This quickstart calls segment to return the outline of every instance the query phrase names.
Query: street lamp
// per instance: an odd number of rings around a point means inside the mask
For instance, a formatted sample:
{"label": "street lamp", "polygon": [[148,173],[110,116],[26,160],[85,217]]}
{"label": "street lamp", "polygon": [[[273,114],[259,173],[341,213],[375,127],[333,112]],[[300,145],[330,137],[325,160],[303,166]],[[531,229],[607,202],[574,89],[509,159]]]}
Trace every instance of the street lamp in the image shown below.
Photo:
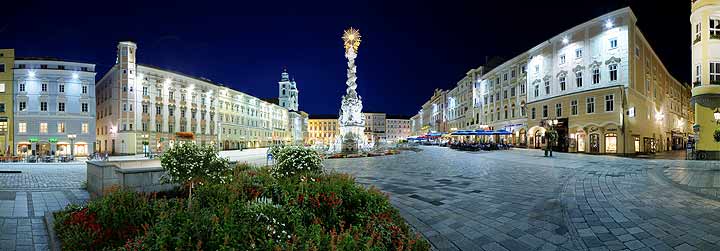
{"label": "street lamp", "polygon": [[547,157],[549,152],[549,156],[552,157],[552,144],[556,137],[555,127],[560,123],[557,119],[549,119],[545,121],[545,124],[548,125],[548,130],[546,133],[547,145],[546,143],[545,156]]}
{"label": "street lamp", "polygon": [[142,141],[143,146],[143,150],[145,158],[146,157],[148,157],[149,140],[149,136],[148,134],[144,134],[140,136],[143,138],[143,143]]}
{"label": "street lamp", "polygon": [[71,156],[74,156],[74,141],[76,137],[76,135],[74,134],[69,134],[68,137],[71,142],[70,148],[71,152]]}

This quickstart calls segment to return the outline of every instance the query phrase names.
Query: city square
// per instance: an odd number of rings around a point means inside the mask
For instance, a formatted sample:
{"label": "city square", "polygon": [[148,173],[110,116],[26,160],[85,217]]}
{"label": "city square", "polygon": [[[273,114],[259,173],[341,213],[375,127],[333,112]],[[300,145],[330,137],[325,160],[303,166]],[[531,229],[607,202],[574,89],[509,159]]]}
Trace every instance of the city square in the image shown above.
{"label": "city square", "polygon": [[651,3],[632,0],[608,0],[585,4],[572,0],[543,1],[373,2],[354,3],[242,2],[197,3],[184,0],[115,6],[102,2],[71,7],[62,2],[2,3],[9,14],[0,18],[0,250],[423,250],[720,250],[720,0],[695,0]]}

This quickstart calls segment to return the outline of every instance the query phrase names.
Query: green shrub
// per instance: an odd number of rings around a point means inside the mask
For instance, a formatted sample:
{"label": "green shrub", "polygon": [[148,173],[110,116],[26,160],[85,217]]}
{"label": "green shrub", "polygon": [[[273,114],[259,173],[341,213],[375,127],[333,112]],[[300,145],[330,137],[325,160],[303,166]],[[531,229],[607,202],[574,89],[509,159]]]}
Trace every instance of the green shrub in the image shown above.
{"label": "green shrub", "polygon": [[[70,250],[114,249],[121,250],[429,250],[429,244],[417,234],[413,233],[394,207],[389,202],[386,195],[377,190],[357,184],[351,176],[343,174],[325,174],[318,172],[303,172],[302,176],[298,175],[279,177],[273,168],[254,168],[238,167],[227,184],[212,183],[197,187],[194,198],[193,207],[186,207],[183,198],[149,198],[125,191],[118,191],[92,202],[85,208],[74,206],[59,214],[56,226],[64,247]],[[84,211],[94,219],[82,224],[67,219]],[[111,234],[109,239],[104,237],[105,229],[119,228],[122,234]]]}
{"label": "green shrub", "polygon": [[147,197],[128,190],[117,190],[97,200],[92,201],[84,208],[72,205],[55,214],[56,218],[55,226],[59,237],[67,250],[87,250],[91,249],[100,250],[105,247],[114,247],[124,244],[128,239],[137,235],[142,229],[144,224],[151,223],[156,213],[155,207],[151,206]]}
{"label": "green shrub", "polygon": [[288,176],[292,176],[300,174],[317,173],[322,172],[322,158],[319,153],[312,149],[300,146],[287,146],[273,151],[273,155],[276,162],[273,168],[274,175],[281,177]]}

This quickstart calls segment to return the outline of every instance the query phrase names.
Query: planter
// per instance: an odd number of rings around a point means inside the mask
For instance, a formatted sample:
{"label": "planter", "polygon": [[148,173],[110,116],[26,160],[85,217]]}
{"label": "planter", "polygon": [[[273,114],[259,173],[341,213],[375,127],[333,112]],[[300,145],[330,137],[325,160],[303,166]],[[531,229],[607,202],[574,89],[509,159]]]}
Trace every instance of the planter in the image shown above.
{"label": "planter", "polygon": [[52,212],[46,212],[43,219],[44,219],[44,223],[45,223],[48,236],[48,246],[49,250],[54,251],[58,251],[62,250],[61,243],[54,228],[55,222],[54,213]]}

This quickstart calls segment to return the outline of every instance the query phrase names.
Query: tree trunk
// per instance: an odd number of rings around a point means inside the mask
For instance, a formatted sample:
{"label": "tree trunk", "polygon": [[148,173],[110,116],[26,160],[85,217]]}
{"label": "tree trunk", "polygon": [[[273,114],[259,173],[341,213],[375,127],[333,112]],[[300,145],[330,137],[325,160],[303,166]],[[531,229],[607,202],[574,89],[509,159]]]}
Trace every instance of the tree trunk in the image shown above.
{"label": "tree trunk", "polygon": [[192,201],[192,190],[194,186],[194,182],[191,182],[189,191],[188,202],[188,209],[191,209]]}

